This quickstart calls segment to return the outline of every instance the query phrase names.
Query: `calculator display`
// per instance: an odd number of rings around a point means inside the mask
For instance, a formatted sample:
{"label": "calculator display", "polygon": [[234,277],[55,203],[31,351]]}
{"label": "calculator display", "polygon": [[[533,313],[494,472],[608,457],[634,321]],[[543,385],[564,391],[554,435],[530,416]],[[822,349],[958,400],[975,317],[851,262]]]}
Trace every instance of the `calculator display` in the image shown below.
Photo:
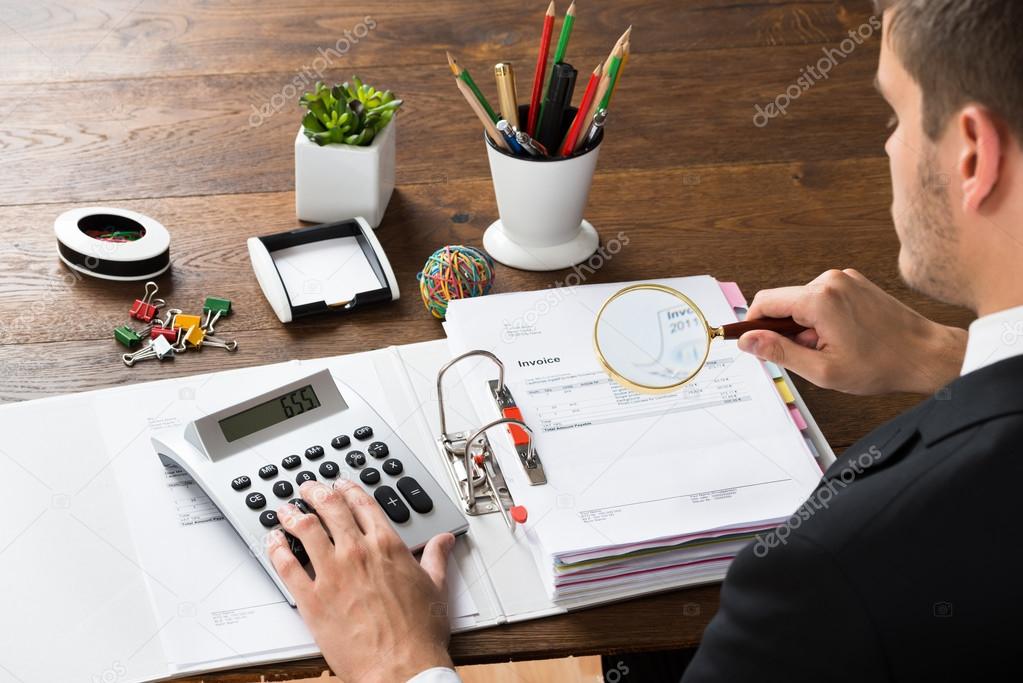
{"label": "calculator display", "polygon": [[257,405],[219,421],[219,425],[226,441],[229,443],[317,408],[321,405],[312,385],[306,385]]}

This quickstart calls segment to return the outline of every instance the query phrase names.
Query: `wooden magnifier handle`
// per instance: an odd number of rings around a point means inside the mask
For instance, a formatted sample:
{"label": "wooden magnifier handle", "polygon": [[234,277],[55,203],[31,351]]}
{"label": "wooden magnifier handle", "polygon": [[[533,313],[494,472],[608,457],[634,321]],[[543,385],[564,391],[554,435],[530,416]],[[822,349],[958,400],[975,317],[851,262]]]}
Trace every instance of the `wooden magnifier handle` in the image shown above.
{"label": "wooden magnifier handle", "polygon": [[715,330],[715,335],[727,340],[737,339],[748,331],[759,330],[765,330],[772,331],[787,337],[793,337],[808,329],[794,321],[790,316],[786,318],[764,318],[747,320],[722,326]]}

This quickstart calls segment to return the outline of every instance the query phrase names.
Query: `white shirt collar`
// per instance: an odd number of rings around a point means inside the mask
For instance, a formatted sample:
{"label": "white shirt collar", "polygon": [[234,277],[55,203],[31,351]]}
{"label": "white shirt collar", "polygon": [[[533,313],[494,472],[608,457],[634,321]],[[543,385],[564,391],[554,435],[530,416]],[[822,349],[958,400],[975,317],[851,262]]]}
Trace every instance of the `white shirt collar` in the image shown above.
{"label": "white shirt collar", "polygon": [[1017,355],[1023,355],[1023,305],[984,316],[976,320],[970,325],[965,356],[961,374],[965,374]]}

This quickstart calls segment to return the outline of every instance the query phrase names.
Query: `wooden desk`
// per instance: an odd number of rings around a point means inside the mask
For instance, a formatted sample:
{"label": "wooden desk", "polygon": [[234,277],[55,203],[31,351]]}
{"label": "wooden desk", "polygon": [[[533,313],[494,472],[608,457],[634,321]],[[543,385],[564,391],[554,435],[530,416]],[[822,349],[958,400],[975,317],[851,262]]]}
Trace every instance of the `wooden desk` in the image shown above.
{"label": "wooden desk", "polygon": [[[0,197],[0,400],[10,401],[242,366],[344,353],[441,337],[441,326],[421,307],[414,276],[429,253],[446,243],[476,244],[497,213],[478,125],[451,82],[442,52],[451,48],[489,93],[489,66],[508,59],[518,70],[520,93],[528,93],[544,2],[401,0],[385,3],[254,2],[243,7],[187,0],[109,2],[103,9],[83,9],[70,0],[0,5],[0,148],[3,160]],[[890,187],[884,149],[886,107],[871,87],[879,41],[876,33],[763,127],[754,125],[755,105],[766,105],[869,19],[869,0],[686,0],[591,0],[581,3],[568,57],[584,73],[601,59],[624,28],[633,23],[633,51],[615,103],[587,214],[605,239],[622,231],[630,244],[587,281],[612,282],[636,278],[704,273],[739,282],[749,296],[759,288],[805,282],[829,267],[855,267],[926,314],[947,323],[965,324],[965,314],[927,301],[902,287],[896,271],[897,242],[889,220]],[[281,326],[262,297],[243,248],[246,237],[295,227],[292,144],[300,118],[292,86],[312,78],[331,59],[323,79],[341,81],[357,73],[373,84],[391,88],[407,101],[399,119],[398,185],[378,235],[396,270],[404,296],[391,306]],[[111,335],[142,286],[77,279],[58,262],[51,228],[54,217],[71,206],[111,204],[140,211],[163,221],[172,234],[173,270],[158,281],[167,299],[199,305],[209,293],[232,298],[237,312],[219,328],[240,342],[239,352],[191,354],[172,363],[124,368]],[[451,647],[458,663],[695,646],[717,606],[717,588],[705,586],[554,618],[456,636]],[[917,400],[913,397],[851,398],[799,385],[836,451]],[[526,273],[498,267],[496,292],[545,288],[569,273]],[[322,672],[322,661],[261,669],[271,680]],[[248,681],[259,676],[251,672],[203,677],[205,681]]]}

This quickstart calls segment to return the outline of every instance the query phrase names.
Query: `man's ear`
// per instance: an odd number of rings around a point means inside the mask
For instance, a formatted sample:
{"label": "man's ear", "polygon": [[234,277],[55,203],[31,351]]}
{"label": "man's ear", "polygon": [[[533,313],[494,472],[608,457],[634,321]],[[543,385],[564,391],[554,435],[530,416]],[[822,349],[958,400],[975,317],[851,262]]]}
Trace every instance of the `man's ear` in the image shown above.
{"label": "man's ear", "polygon": [[975,105],[970,105],[959,112],[958,117],[959,136],[963,146],[958,167],[963,189],[963,210],[969,212],[979,211],[983,203],[991,196],[999,181],[1001,172],[1001,159],[1005,142],[996,120],[989,111]]}

